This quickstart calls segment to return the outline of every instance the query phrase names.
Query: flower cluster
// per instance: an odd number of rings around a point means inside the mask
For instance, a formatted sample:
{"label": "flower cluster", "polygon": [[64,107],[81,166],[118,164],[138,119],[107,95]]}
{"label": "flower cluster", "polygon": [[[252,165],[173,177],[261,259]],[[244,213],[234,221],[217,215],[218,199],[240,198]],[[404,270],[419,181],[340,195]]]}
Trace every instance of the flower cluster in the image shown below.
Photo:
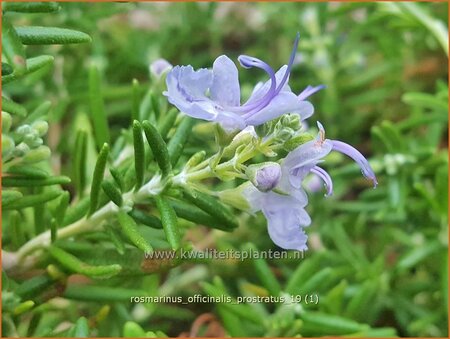
{"label": "flower cluster", "polygon": [[[242,130],[249,126],[257,126],[267,123],[288,113],[298,115],[302,121],[310,117],[314,111],[312,104],[305,99],[325,86],[309,86],[297,95],[289,87],[288,82],[299,40],[298,33],[288,64],[283,66],[276,72],[265,62],[254,57],[242,55],[237,59],[243,68],[257,67],[266,72],[269,78],[267,82],[257,84],[248,100],[241,104],[238,70],[233,62],[224,54],[215,60],[212,70],[202,69],[196,71],[190,66],[176,66],[166,75],[167,91],[163,93],[179,110],[192,117],[218,123],[226,131]],[[332,180],[327,172],[317,165],[333,150],[345,154],[358,163],[364,176],[370,179],[377,185],[376,177],[368,162],[360,152],[344,142],[326,139],[324,127],[318,122],[319,132],[315,139],[302,143],[292,150],[279,164],[272,162],[248,166],[246,172],[247,176],[252,184],[247,185],[243,193],[250,205],[253,212],[262,211],[268,221],[268,232],[273,242],[284,249],[307,250],[307,237],[303,228],[311,224],[311,219],[305,209],[308,202],[308,197],[302,185],[305,177],[311,172],[323,180],[327,188],[327,195],[331,195],[333,190]]]}

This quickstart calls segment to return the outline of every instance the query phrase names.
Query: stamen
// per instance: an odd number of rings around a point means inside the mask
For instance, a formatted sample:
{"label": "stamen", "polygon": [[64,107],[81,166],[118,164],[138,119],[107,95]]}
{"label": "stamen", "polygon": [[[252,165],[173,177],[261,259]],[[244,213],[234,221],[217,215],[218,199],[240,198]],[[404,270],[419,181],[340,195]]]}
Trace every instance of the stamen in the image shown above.
{"label": "stamen", "polygon": [[281,90],[285,84],[289,76],[295,57],[298,46],[299,41],[300,37],[300,35],[297,31],[296,37],[293,48],[288,65],[288,66],[284,75],[281,81],[276,90],[274,95],[277,95]]}
{"label": "stamen", "polygon": [[328,173],[325,170],[318,166],[314,166],[311,170],[311,172],[315,174],[321,178],[324,182],[327,188],[327,192],[326,196],[329,196],[333,194],[333,185],[332,180]]}

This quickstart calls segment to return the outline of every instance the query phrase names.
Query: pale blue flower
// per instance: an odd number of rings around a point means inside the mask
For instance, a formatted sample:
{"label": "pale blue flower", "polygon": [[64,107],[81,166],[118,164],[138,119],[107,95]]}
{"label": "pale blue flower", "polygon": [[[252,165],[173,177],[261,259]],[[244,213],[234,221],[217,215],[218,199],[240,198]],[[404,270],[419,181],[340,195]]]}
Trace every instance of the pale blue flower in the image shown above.
{"label": "pale blue flower", "polygon": [[307,96],[322,88],[313,88],[308,86],[307,92],[302,92],[299,96],[293,93],[288,85],[289,76],[298,44],[299,35],[297,35],[292,53],[288,64],[283,66],[275,73],[271,67],[260,59],[244,55],[239,56],[238,60],[242,67],[247,68],[257,67],[263,70],[269,75],[269,80],[263,84],[259,83],[255,87],[249,99],[241,106],[240,88],[238,77],[238,71],[234,63],[225,55],[219,56],[213,64],[212,70],[204,69],[194,70],[192,66],[176,66],[168,73],[166,81],[168,90],[163,94],[168,97],[169,102],[176,106],[179,110],[192,117],[204,120],[217,122],[227,130],[242,129],[249,125],[256,126],[276,118],[286,113],[300,114],[302,121],[312,115],[314,110],[312,104],[304,100]]}
{"label": "pale blue flower", "polygon": [[262,211],[268,222],[268,234],[277,246],[285,249],[306,250],[307,236],[302,228],[310,225],[311,219],[305,209],[308,202],[308,197],[302,185],[304,179],[309,173],[313,173],[322,179],[327,187],[327,195],[331,195],[333,190],[333,183],[328,173],[318,165],[324,157],[334,150],[345,154],[355,160],[361,168],[363,175],[372,180],[375,187],[377,183],[375,175],[367,160],[363,157],[361,153],[348,144],[338,141],[326,139],[323,126],[318,122],[319,132],[315,139],[301,145],[287,155],[281,163],[281,178],[277,178],[275,190],[267,192],[260,191],[257,186],[248,186],[243,193],[250,205],[252,212]]}

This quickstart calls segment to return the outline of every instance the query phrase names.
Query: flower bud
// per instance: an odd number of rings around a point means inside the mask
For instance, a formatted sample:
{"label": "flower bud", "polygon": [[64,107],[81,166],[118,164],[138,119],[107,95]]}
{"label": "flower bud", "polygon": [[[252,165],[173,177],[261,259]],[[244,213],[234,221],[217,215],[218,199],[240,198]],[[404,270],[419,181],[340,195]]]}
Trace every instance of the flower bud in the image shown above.
{"label": "flower bud", "polygon": [[24,125],[22,125],[17,128],[17,133],[22,135],[26,135],[32,133],[32,129],[30,125],[26,124]]}
{"label": "flower bud", "polygon": [[262,192],[266,192],[271,190],[276,187],[281,177],[281,168],[279,164],[274,162],[266,162],[259,164],[251,165],[247,167],[246,174],[248,178],[253,184],[256,188]]}
{"label": "flower bud", "polygon": [[22,142],[19,144],[18,144],[14,150],[14,156],[18,157],[22,157],[23,156],[29,152],[30,148],[26,143]]}
{"label": "flower bud", "polygon": [[295,131],[299,130],[301,128],[301,124],[300,115],[298,114],[287,114],[283,116],[282,115],[281,122],[284,127],[288,127],[294,130]]}
{"label": "flower bud", "polygon": [[314,139],[315,138],[311,135],[306,133],[304,134],[298,135],[294,137],[284,143],[284,148],[289,152],[295,149],[299,146],[305,143]]}
{"label": "flower bud", "polygon": [[4,157],[8,155],[14,150],[15,146],[14,140],[10,137],[6,135],[2,135],[2,157]]}
{"label": "flower bud", "polygon": [[158,79],[166,72],[173,68],[173,67],[167,60],[163,59],[157,59],[151,63],[149,67],[150,73],[154,78]]}
{"label": "flower bud", "polygon": [[37,148],[32,150],[31,150],[24,155],[23,160],[26,163],[35,163],[40,161],[45,160],[50,157],[51,153],[50,149],[46,146],[41,146]]}
{"label": "flower bud", "polygon": [[39,137],[41,137],[48,133],[48,129],[49,127],[47,122],[45,121],[38,121],[34,123],[33,123],[32,127]]}
{"label": "flower bud", "polygon": [[5,133],[9,131],[12,123],[12,119],[10,114],[6,112],[2,111],[1,116],[2,114],[2,132]]}

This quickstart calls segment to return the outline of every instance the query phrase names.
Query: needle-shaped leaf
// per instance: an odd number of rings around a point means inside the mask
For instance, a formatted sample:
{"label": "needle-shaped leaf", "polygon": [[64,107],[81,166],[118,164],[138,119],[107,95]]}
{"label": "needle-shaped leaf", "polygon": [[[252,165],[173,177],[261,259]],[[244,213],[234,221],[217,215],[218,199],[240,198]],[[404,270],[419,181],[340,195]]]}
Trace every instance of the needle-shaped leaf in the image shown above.
{"label": "needle-shaped leaf", "polygon": [[192,129],[195,123],[194,119],[188,117],[184,117],[174,134],[171,138],[167,146],[169,153],[172,165],[175,166],[178,160],[181,155],[188,138],[192,131]]}
{"label": "needle-shaped leaf", "polygon": [[44,68],[51,65],[52,64],[54,60],[53,56],[43,55],[36,57],[28,59],[27,59],[26,63],[27,65],[27,69],[23,73],[15,72],[11,74],[4,76],[2,76],[2,83],[3,85],[11,82],[36,71]]}
{"label": "needle-shaped leaf", "polygon": [[1,195],[2,205],[3,206],[13,203],[13,202],[18,200],[23,197],[23,195],[20,191],[10,190],[3,190]]}
{"label": "needle-shaped leaf", "polygon": [[122,270],[121,266],[116,264],[95,266],[89,265],[83,262],[73,255],[55,246],[49,246],[48,251],[52,257],[62,265],[71,271],[75,272],[94,278],[108,278],[118,274]]}
{"label": "needle-shaped leaf", "polygon": [[140,116],[139,112],[140,108],[140,99],[139,86],[139,82],[137,79],[133,79],[132,86],[133,91],[132,92],[132,121],[136,120],[140,122]]}
{"label": "needle-shaped leaf", "polygon": [[23,299],[28,299],[33,298],[48,287],[53,283],[53,279],[46,274],[38,275],[26,280],[22,283],[16,288],[15,293],[19,295]]}
{"label": "needle-shaped leaf", "polygon": [[167,239],[173,250],[176,250],[180,248],[180,241],[181,239],[178,224],[177,216],[173,208],[170,204],[167,198],[160,196],[156,196],[155,199],[157,207],[160,213],[162,225]]}
{"label": "needle-shaped leaf", "polygon": [[102,188],[105,193],[110,199],[115,204],[120,207],[122,205],[123,199],[122,201],[122,196],[120,191],[111,181],[105,180],[102,183]]}
{"label": "needle-shaped leaf", "polygon": [[93,176],[91,187],[90,200],[90,207],[88,215],[94,214],[97,208],[101,185],[103,178],[108,158],[109,152],[109,147],[107,143],[104,143],[98,156],[94,171]]}
{"label": "needle-shaped leaf", "polygon": [[142,127],[138,120],[133,120],[133,134],[134,150],[134,154],[136,178],[136,189],[138,189],[142,186],[144,179],[144,171],[146,162],[145,161],[145,153],[143,135]]}
{"label": "needle-shaped leaf", "polygon": [[68,207],[68,208],[65,214],[62,225],[64,225],[62,226],[68,225],[80,219],[84,216],[85,216],[88,211],[90,207],[90,197],[84,197],[84,198],[80,200],[73,206]]}
{"label": "needle-shaped leaf", "polygon": [[88,34],[70,29],[52,27],[28,26],[26,27],[17,27],[16,30],[19,37],[23,44],[28,45],[47,45],[64,44],[85,43],[93,41]]}
{"label": "needle-shaped leaf", "polygon": [[70,195],[68,191],[64,191],[61,196],[60,201],[58,207],[55,212],[55,217],[57,224],[61,226],[62,224],[68,208],[70,199]]}
{"label": "needle-shaped leaf", "polygon": [[41,186],[60,185],[67,184],[71,182],[70,178],[65,176],[58,176],[43,178],[30,178],[15,176],[9,176],[2,178],[2,187],[36,187]]}
{"label": "needle-shaped leaf", "polygon": [[123,242],[120,238],[120,236],[116,231],[116,230],[111,227],[105,227],[106,234],[108,235],[112,243],[116,249],[119,254],[122,255],[125,253],[125,246]]}
{"label": "needle-shaped leaf", "polygon": [[12,74],[14,70],[10,64],[2,62],[1,65],[1,75],[4,76]]}
{"label": "needle-shaped leaf", "polygon": [[[277,279],[264,258],[259,258],[259,257],[252,260],[251,261],[255,271],[256,275],[261,282],[264,287],[269,291],[270,295],[277,296],[281,293],[281,287]],[[254,244],[250,243],[244,246],[244,250],[251,252],[256,252],[259,250]]]}
{"label": "needle-shaped leaf", "polygon": [[14,68],[16,72],[21,73],[25,71],[27,67],[26,62],[25,50],[17,31],[12,25],[9,20],[8,16],[3,16],[2,21],[2,52],[5,56],[9,64]]}
{"label": "needle-shaped leaf", "polygon": [[75,180],[75,187],[76,191],[80,197],[82,197],[86,183],[86,175],[87,153],[87,148],[88,144],[87,141],[88,139],[87,132],[83,130],[79,130],[76,135],[75,145],[73,154],[74,160],[73,173]]}
{"label": "needle-shaped leaf", "polygon": [[2,204],[2,209],[7,210],[20,209],[33,206],[50,201],[59,197],[62,192],[60,191],[51,191],[40,194],[32,195],[28,195],[14,201],[6,204]]}
{"label": "needle-shaped leaf", "polygon": [[174,125],[179,112],[177,109],[173,108],[167,112],[158,125],[158,129],[161,135],[165,140],[170,130]]}
{"label": "needle-shaped leaf", "polygon": [[18,176],[23,176],[32,179],[39,179],[48,178],[49,176],[48,172],[38,167],[34,166],[26,166],[14,165],[9,168],[6,172],[6,173]]}
{"label": "needle-shaped leaf", "polygon": [[25,108],[19,104],[18,104],[13,101],[2,96],[2,110],[11,114],[19,116],[24,117],[28,114],[26,108]]}
{"label": "needle-shaped leaf", "polygon": [[110,139],[107,116],[105,111],[103,98],[102,95],[100,74],[96,66],[92,65],[89,71],[89,97],[91,118],[93,123],[94,133],[97,149],[100,149],[104,143],[109,143]]}
{"label": "needle-shaped leaf", "polygon": [[76,322],[72,329],[74,338],[88,338],[89,336],[89,327],[87,319],[84,317],[80,317]]}
{"label": "needle-shaped leaf", "polygon": [[198,207],[204,211],[208,214],[214,217],[221,223],[230,228],[234,228],[238,227],[238,223],[235,217],[230,210],[217,199],[207,194],[187,188],[184,191],[184,195],[187,200]]}
{"label": "needle-shaped leaf", "polygon": [[46,120],[46,116],[47,116],[50,110],[52,104],[51,101],[45,101],[41,104],[24,119],[23,124],[31,124],[36,121],[39,120]]}
{"label": "needle-shaped leaf", "polygon": [[63,296],[66,298],[71,299],[89,301],[119,301],[117,302],[129,301],[131,297],[140,296],[144,296],[148,294],[145,291],[141,290],[121,288],[115,287],[104,286],[86,285],[69,285],[64,292]]}
{"label": "needle-shaped leaf", "polygon": [[147,140],[151,148],[155,158],[161,170],[163,176],[166,176],[171,173],[172,169],[170,158],[167,146],[165,142],[162,137],[154,126],[148,121],[144,121],[142,124]]}
{"label": "needle-shaped leaf", "polygon": [[36,13],[49,13],[58,11],[61,8],[57,2],[17,2],[9,1],[3,3],[2,7],[3,11],[8,12]]}
{"label": "needle-shaped leaf", "polygon": [[133,209],[129,214],[136,221],[144,225],[152,227],[152,228],[161,229],[163,228],[163,226],[160,219],[155,216],[152,215],[137,209]]}
{"label": "needle-shaped leaf", "polygon": [[145,252],[150,252],[154,250],[151,246],[140,233],[138,226],[132,217],[122,210],[118,212],[118,220],[121,226],[122,231],[125,236],[137,247]]}
{"label": "needle-shaped leaf", "polygon": [[124,190],[124,179],[122,174],[118,169],[114,168],[110,168],[110,172],[115,182],[119,188],[119,189],[122,193]]}
{"label": "needle-shaped leaf", "polygon": [[212,216],[208,214],[201,209],[194,205],[180,200],[170,199],[170,204],[174,209],[178,217],[198,224],[228,232],[233,231],[237,225],[237,223],[234,228],[229,225],[222,223]]}

